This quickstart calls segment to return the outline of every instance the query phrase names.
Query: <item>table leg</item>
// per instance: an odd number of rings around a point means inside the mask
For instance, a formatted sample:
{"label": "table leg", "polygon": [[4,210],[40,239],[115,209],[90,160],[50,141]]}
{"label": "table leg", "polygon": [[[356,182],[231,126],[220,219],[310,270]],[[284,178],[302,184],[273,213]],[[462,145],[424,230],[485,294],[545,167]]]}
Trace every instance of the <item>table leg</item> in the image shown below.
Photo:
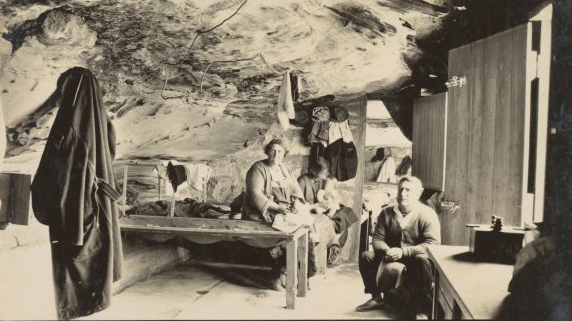
{"label": "table leg", "polygon": [[298,244],[298,262],[299,260],[298,269],[298,283],[297,288],[299,297],[305,297],[307,289],[308,281],[307,277],[308,265],[308,234],[307,232],[299,237]]}
{"label": "table leg", "polygon": [[317,269],[317,274],[320,275],[324,275],[326,274],[327,264],[327,247],[325,242],[320,242],[314,247],[315,251],[315,258]]}
{"label": "table leg", "polygon": [[295,309],[296,288],[297,274],[297,257],[298,239],[294,238],[294,239],[286,243],[286,279],[286,305],[287,309]]}

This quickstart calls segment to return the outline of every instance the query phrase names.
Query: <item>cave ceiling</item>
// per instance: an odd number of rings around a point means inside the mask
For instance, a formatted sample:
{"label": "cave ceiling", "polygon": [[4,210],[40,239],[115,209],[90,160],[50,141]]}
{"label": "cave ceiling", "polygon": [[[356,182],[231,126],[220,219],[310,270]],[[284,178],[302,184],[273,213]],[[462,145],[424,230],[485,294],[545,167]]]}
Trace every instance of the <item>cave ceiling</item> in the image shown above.
{"label": "cave ceiling", "polygon": [[275,122],[275,109],[282,73],[287,70],[299,74],[302,79],[301,100],[315,99],[322,96],[367,93],[390,94],[412,83],[425,92],[440,91],[446,76],[446,24],[454,8],[450,0],[393,0],[359,1],[339,0],[325,1],[311,0],[135,1],[4,1],[0,2],[0,56],[2,101],[10,139],[9,157],[41,152],[56,110],[46,107],[59,75],[72,66],[82,66],[92,70],[102,85],[107,109],[118,133],[118,158],[172,158],[198,160],[214,160],[247,148],[264,137]]}

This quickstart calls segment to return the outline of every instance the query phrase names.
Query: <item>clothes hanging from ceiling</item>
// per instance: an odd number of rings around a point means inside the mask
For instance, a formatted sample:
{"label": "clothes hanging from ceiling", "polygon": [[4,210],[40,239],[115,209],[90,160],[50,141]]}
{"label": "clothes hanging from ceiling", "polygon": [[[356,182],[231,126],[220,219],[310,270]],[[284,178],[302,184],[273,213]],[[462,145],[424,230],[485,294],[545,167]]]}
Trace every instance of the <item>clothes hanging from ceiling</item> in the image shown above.
{"label": "clothes hanging from ceiling", "polygon": [[172,186],[174,192],[177,192],[178,186],[185,182],[187,182],[188,177],[187,176],[187,171],[185,166],[183,165],[175,165],[174,166],[172,162],[169,162],[167,166],[167,175],[168,179]]}
{"label": "clothes hanging from ceiling", "polygon": [[330,173],[339,181],[346,181],[355,177],[357,173],[358,160],[356,147],[354,143],[353,136],[349,124],[349,113],[346,108],[339,106],[330,107],[330,112],[328,138],[328,145],[325,149],[323,155],[330,165]]}
{"label": "clothes hanging from ceiling", "polygon": [[206,184],[209,180],[212,172],[212,168],[205,164],[199,163],[192,163],[186,165],[187,175],[187,181],[190,186],[199,191],[204,191]]}
{"label": "clothes hanging from ceiling", "polygon": [[116,181],[112,165],[115,154],[115,132],[105,110],[99,83],[91,71],[76,66],[60,76],[56,90],[61,94],[61,104],[47,140],[31,189],[33,210],[36,217],[42,224],[48,225],[51,243],[54,285],[58,318],[71,319],[89,315],[107,308],[112,296],[112,283],[121,278],[123,253],[118,219],[119,213],[115,202],[120,196],[116,189]]}
{"label": "clothes hanging from ceiling", "polygon": [[396,169],[395,162],[393,158],[394,157],[389,156],[384,159],[380,168],[380,171],[376,181],[379,182],[383,182],[396,183],[396,174],[395,176]]}
{"label": "clothes hanging from ceiling", "polygon": [[277,115],[278,121],[284,131],[289,128],[290,120],[295,118],[295,113],[292,95],[292,88],[291,83],[290,72],[286,71],[283,75],[282,83],[280,89],[278,100],[277,109]]}
{"label": "clothes hanging from ceiling", "polygon": [[352,133],[349,125],[349,121],[347,120],[341,122],[331,122],[329,127],[328,136],[328,143],[331,144],[340,139],[347,143],[353,142],[354,141]]}
{"label": "clothes hanging from ceiling", "polygon": [[302,90],[301,80],[300,76],[293,73],[290,73],[290,81],[291,85],[292,97],[294,102],[299,102],[300,100],[300,94]]}
{"label": "clothes hanging from ceiling", "polygon": [[330,171],[331,175],[341,182],[346,181],[355,177],[357,173],[358,160],[356,147],[353,142],[346,142],[340,138],[333,143],[327,146],[324,152],[324,157],[330,165]]}

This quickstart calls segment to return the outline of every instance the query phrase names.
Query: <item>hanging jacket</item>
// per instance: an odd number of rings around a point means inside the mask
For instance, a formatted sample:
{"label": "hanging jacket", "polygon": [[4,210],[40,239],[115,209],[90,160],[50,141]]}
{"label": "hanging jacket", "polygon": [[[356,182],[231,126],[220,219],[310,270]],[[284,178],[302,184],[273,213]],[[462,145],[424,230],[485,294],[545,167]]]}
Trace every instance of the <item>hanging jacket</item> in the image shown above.
{"label": "hanging jacket", "polygon": [[341,138],[326,147],[323,157],[327,160],[330,166],[330,173],[340,182],[346,181],[355,177],[357,173],[358,160],[356,148],[353,142],[346,142]]}
{"label": "hanging jacket", "polygon": [[58,80],[58,90],[61,95],[61,105],[53,124],[31,188],[33,209],[36,217],[41,223],[49,226],[50,239],[52,243],[52,262],[57,312],[60,319],[76,318],[91,314],[109,307],[112,291],[112,283],[121,277],[122,247],[118,219],[118,212],[115,202],[120,196],[116,189],[116,182],[112,166],[115,153],[115,136],[114,129],[105,111],[99,84],[91,71],[78,66],[65,72]]}

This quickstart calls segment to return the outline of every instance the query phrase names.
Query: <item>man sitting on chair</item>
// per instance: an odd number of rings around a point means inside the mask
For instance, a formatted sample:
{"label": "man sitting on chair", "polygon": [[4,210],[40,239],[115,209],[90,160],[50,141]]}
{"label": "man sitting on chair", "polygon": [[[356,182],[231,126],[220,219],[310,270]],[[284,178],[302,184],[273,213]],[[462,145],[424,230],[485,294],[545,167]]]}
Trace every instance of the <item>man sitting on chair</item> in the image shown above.
{"label": "man sitting on chair", "polygon": [[365,292],[372,294],[372,299],[357,307],[357,311],[368,311],[381,308],[388,294],[394,294],[400,300],[408,301],[411,312],[418,314],[429,314],[431,310],[431,292],[432,274],[431,265],[426,252],[426,245],[440,243],[440,226],[438,218],[434,210],[420,202],[419,198],[423,189],[421,181],[415,177],[403,177],[399,182],[398,186],[397,205],[385,207],[378,217],[372,241],[373,251],[366,251],[361,254],[359,264],[360,271],[365,287]]}

